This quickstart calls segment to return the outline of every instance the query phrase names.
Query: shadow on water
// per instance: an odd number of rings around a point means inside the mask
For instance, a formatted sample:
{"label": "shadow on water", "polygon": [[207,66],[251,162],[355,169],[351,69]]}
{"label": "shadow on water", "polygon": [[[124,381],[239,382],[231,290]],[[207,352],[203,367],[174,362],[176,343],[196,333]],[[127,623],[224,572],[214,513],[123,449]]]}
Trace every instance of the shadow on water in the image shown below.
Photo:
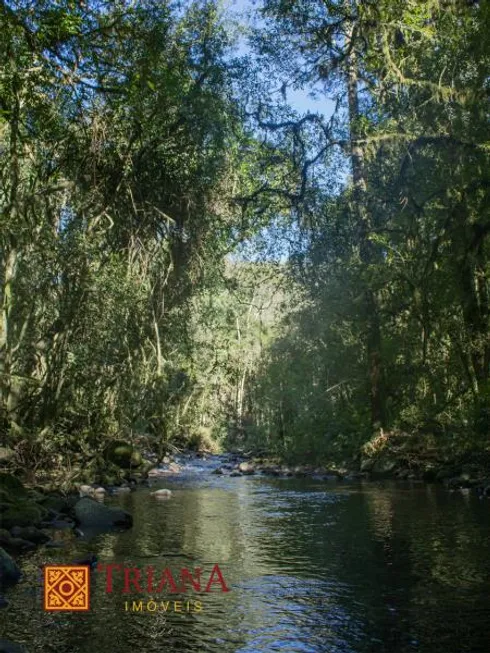
{"label": "shadow on water", "polygon": [[[419,484],[337,484],[306,479],[228,478],[202,474],[185,474],[158,485],[171,488],[175,494],[170,501],[156,501],[147,488],[106,501],[131,511],[135,526],[128,532],[99,534],[91,539],[71,540],[65,548],[40,551],[23,560],[24,580],[9,592],[10,606],[0,613],[1,636],[24,644],[29,652],[127,653],[137,651],[255,652],[402,653],[409,652],[488,653],[490,613],[490,503],[458,492],[450,494],[441,488]],[[94,552],[102,564],[118,564],[143,570],[152,565],[157,576],[168,566],[178,579],[180,567],[203,569],[201,592],[189,591],[184,595],[139,593],[132,587],[129,594],[122,594],[123,584],[116,572],[113,593],[107,593],[105,576],[93,571],[90,613],[45,613],[42,608],[39,564],[68,562]],[[224,594],[216,583],[208,594],[203,590],[213,567],[217,562],[231,591]],[[156,611],[132,611],[133,602],[146,604],[153,598],[159,607]],[[182,612],[173,611],[172,601],[181,601]],[[195,612],[195,601],[201,601],[202,611]],[[159,608],[170,600],[166,613]]]}

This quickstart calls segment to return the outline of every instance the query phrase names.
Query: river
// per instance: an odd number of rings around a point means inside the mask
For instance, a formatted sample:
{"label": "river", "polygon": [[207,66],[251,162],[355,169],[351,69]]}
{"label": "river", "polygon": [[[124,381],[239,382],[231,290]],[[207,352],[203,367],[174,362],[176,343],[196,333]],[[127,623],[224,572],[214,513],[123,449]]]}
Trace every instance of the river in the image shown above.
{"label": "river", "polygon": [[[218,456],[202,463],[189,463],[181,473],[154,485],[172,489],[172,499],[158,502],[146,487],[105,501],[130,511],[135,519],[132,530],[76,539],[69,532],[56,533],[57,538],[69,538],[64,548],[39,550],[21,560],[24,580],[6,594],[11,605],[0,612],[1,637],[23,644],[29,653],[241,652],[362,653],[488,653],[490,649],[490,502],[463,491],[449,492],[441,486],[418,483],[321,481],[310,478],[228,477],[213,475],[209,471],[223,461]],[[229,591],[223,593],[221,583],[213,583],[210,592],[190,590],[185,594],[122,592],[123,586],[116,571],[112,594],[108,593],[105,573],[92,571],[91,610],[84,613],[44,612],[39,567],[44,563],[67,563],[93,552],[102,565],[115,564],[144,570],[153,566],[156,575],[168,567],[177,579],[181,568],[202,568],[202,578],[208,579],[214,565],[218,564]]]}

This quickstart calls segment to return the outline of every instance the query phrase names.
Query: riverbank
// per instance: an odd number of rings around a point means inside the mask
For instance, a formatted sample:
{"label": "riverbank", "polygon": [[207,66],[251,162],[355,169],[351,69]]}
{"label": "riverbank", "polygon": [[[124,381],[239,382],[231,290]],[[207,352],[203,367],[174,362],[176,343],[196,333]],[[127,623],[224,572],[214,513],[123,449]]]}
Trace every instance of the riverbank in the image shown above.
{"label": "riverbank", "polygon": [[[448,490],[470,489],[483,498],[490,495],[490,454],[484,450],[466,452],[450,458],[450,451],[443,455],[414,438],[401,433],[386,435],[382,434],[365,446],[357,458],[323,464],[301,464],[260,455],[256,452],[239,450],[219,455],[205,451],[183,452],[165,456],[160,464],[147,452],[145,460],[138,454],[136,458],[146,461],[132,469],[121,469],[116,483],[111,484],[88,478],[87,482],[53,487],[52,477],[45,485],[24,483],[17,475],[5,471],[0,474],[0,547],[13,556],[29,552],[41,545],[50,548],[63,546],[62,541],[51,539],[54,530],[75,533],[81,522],[79,509],[81,497],[96,499],[100,506],[99,517],[102,521],[104,497],[133,492],[139,486],[161,485],[163,481],[185,476],[187,466],[200,462],[203,466],[203,474],[233,478],[256,476],[284,478],[311,478],[318,481],[337,483],[386,479],[443,484]],[[130,517],[123,516],[119,522],[130,522]],[[111,463],[111,474],[107,478],[113,478],[114,463]],[[136,457],[133,450],[128,455]],[[109,526],[113,525],[107,514]],[[103,472],[98,478],[106,477]]]}

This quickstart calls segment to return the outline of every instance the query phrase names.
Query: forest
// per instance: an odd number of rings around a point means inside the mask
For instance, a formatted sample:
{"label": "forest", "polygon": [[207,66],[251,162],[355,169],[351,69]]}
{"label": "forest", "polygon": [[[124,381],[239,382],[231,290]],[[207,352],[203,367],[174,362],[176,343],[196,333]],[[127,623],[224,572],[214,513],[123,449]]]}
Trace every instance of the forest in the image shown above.
{"label": "forest", "polygon": [[[253,5],[253,20],[245,21],[219,1],[97,0],[0,0],[0,459],[11,468],[34,477],[50,472],[80,482],[102,467],[110,443],[126,441],[163,457],[176,449],[239,450],[276,460],[369,469],[369,455],[388,449],[411,468],[436,476],[442,463],[489,464],[490,398],[490,130],[489,113],[490,3],[466,0],[264,0]],[[301,111],[289,101],[299,91],[319,108]]]}

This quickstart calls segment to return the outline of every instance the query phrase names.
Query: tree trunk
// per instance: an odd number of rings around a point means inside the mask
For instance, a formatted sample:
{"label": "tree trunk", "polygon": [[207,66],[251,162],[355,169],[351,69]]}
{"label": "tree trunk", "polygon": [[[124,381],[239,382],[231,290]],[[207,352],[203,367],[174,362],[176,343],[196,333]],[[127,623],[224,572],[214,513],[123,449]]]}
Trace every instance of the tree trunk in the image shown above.
{"label": "tree trunk", "polygon": [[[350,138],[350,156],[352,171],[354,194],[354,203],[358,221],[358,231],[360,258],[362,263],[366,268],[375,262],[378,258],[375,246],[369,239],[372,224],[368,204],[367,185],[363,147],[359,141],[359,126],[360,112],[359,108],[358,69],[357,55],[355,49],[355,22],[350,20],[347,35],[347,49],[346,68]],[[383,383],[383,370],[381,352],[381,345],[382,341],[377,296],[367,281],[364,293],[364,308],[367,325],[366,334],[366,347],[371,406],[371,424],[385,426],[385,413]],[[350,2],[347,2],[349,12],[353,9]]]}

